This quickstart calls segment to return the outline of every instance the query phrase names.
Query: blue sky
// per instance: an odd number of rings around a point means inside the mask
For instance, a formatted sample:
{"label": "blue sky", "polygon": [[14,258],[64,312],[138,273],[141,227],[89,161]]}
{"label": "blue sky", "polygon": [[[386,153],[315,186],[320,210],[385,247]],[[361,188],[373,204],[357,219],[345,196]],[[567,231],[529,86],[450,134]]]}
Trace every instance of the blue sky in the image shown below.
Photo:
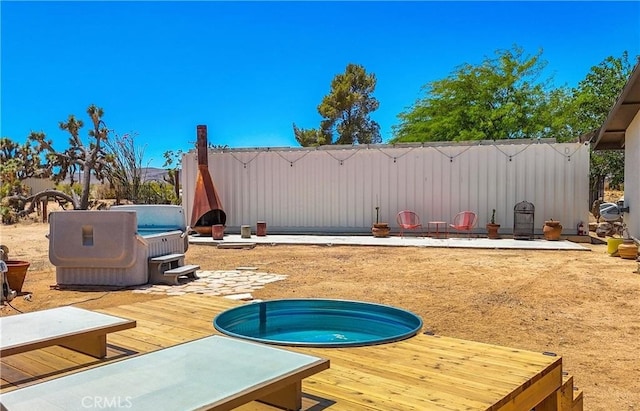
{"label": "blue sky", "polygon": [[291,123],[303,128],[317,127],[321,119],[316,108],[330,89],[331,80],[350,63],[360,64],[377,77],[376,97],[381,107],[370,116],[380,124],[383,142],[392,138],[391,126],[398,123],[397,116],[422,95],[421,86],[449,75],[462,63],[478,64],[499,49],[510,49],[515,43],[532,55],[542,48],[542,58],[548,62],[544,76],[553,76],[556,85],[576,86],[592,68],[609,56],[620,57],[626,49],[633,62],[640,53],[640,2],[396,2],[203,2],[25,2],[1,1],[0,6],[1,34],[1,112],[0,135],[23,143],[31,131],[44,131],[60,151],[66,148],[68,135],[57,127],[71,113],[85,121],[84,142],[88,128],[87,107],[93,103],[104,109],[106,126],[120,134],[137,132],[136,142],[144,149],[145,163],[161,167],[165,150],[192,149],[198,124],[207,124],[210,143],[233,147],[297,147]]}

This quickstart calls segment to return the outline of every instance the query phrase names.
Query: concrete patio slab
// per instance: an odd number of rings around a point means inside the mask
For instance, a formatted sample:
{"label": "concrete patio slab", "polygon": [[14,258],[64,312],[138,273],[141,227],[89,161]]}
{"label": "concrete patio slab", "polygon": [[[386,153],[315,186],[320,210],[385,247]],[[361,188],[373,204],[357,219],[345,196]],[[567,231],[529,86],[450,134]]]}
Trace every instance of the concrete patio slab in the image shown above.
{"label": "concrete patio slab", "polygon": [[209,245],[216,246],[220,244],[231,243],[238,244],[243,242],[265,245],[324,245],[328,246],[335,245],[417,247],[467,248],[488,249],[528,249],[551,250],[589,251],[590,249],[579,244],[567,240],[549,241],[543,239],[527,240],[515,240],[511,238],[498,239],[458,237],[454,238],[406,237],[391,236],[384,238],[378,238],[371,236],[303,235],[269,235],[260,237],[253,235],[249,238],[243,238],[238,234],[226,234],[223,240],[214,240],[210,237],[195,235],[189,237],[189,243],[196,245]]}

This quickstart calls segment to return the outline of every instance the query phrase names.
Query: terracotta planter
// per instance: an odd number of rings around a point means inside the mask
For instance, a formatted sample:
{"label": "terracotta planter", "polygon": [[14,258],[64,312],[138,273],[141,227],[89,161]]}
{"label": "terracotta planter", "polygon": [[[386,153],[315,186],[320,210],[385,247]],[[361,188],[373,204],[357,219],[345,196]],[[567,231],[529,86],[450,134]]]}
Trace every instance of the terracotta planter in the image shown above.
{"label": "terracotta planter", "polygon": [[372,229],[372,233],[374,237],[386,237],[388,236],[390,232],[390,227],[389,229],[388,223],[375,223]]}
{"label": "terracotta planter", "polygon": [[486,226],[487,231],[487,235],[489,239],[498,239],[500,238],[498,232],[500,226],[501,225],[497,224],[488,223]]}
{"label": "terracotta planter", "polygon": [[9,284],[9,288],[15,291],[19,294],[22,292],[22,286],[23,286],[30,263],[25,261],[12,260],[8,260],[6,263],[8,269],[7,276],[7,281]]}
{"label": "terracotta planter", "polygon": [[213,240],[222,240],[224,236],[225,225],[213,225],[211,228],[212,232],[211,232]]}
{"label": "terracotta planter", "polygon": [[543,235],[546,240],[553,241],[559,240],[562,232],[562,226],[559,221],[549,220],[545,222],[543,229]]}
{"label": "terracotta planter", "polygon": [[638,255],[638,247],[632,239],[625,239],[622,244],[618,245],[618,254],[621,258],[626,259],[636,259]]}
{"label": "terracotta planter", "polygon": [[256,235],[259,236],[266,236],[267,229],[266,222],[262,221],[258,221],[256,227]]}

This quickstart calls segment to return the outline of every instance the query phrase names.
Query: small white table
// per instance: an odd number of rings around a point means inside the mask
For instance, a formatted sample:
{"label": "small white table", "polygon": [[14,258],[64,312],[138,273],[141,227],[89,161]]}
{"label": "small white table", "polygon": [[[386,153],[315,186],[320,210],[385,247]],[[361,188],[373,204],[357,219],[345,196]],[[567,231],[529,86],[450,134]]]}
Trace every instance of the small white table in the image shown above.
{"label": "small white table", "polygon": [[0,404],[10,411],[44,411],[53,410],[66,411],[109,408],[156,411],[163,410],[230,410],[253,400],[257,400],[289,410],[301,409],[302,403],[301,385],[302,379],[329,368],[329,360],[285,350],[266,345],[219,336],[212,336],[97,367],[5,393],[0,396]]}

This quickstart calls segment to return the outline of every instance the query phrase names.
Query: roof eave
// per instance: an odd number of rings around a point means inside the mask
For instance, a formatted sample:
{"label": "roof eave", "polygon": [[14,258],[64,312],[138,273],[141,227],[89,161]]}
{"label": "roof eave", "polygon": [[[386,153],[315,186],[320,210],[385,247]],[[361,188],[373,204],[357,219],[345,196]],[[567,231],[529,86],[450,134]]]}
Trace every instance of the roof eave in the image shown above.
{"label": "roof eave", "polygon": [[[640,109],[640,96],[629,96],[632,90],[640,78],[640,59],[636,64],[626,84],[608,115],[602,127],[596,133],[592,140],[592,146],[594,150],[620,150],[624,149],[625,141],[626,126],[624,130],[608,130],[609,127],[618,114],[623,105],[631,106],[636,112]],[[608,141],[603,137],[615,133],[614,141]],[[628,101],[628,97],[632,97],[633,101]]]}

